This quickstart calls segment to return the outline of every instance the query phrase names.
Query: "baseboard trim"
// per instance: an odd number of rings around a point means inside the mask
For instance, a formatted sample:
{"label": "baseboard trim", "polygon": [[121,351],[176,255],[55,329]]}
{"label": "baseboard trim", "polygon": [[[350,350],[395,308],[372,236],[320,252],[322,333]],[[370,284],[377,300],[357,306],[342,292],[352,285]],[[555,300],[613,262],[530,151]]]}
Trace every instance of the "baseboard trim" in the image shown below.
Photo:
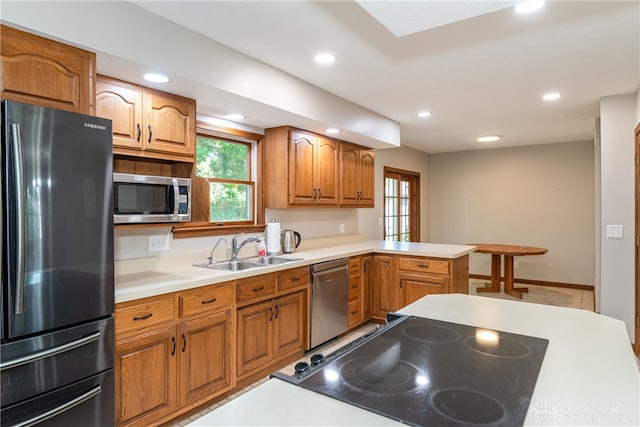
{"label": "baseboard trim", "polygon": [[[594,286],[592,285],[579,284],[559,282],[544,281],[538,280],[526,279],[518,278],[514,278],[514,282],[524,284],[555,287],[567,288],[585,290],[594,290]],[[490,275],[473,274],[469,274],[469,278],[488,280],[492,279]],[[504,277],[501,277],[501,281],[504,281]]]}

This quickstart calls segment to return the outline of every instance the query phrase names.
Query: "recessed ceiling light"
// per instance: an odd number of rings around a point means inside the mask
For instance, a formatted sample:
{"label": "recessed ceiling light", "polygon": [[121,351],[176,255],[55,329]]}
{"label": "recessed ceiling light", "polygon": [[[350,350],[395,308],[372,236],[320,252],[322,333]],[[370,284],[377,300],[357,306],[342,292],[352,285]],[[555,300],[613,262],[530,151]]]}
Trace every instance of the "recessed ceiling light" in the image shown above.
{"label": "recessed ceiling light", "polygon": [[421,111],[417,113],[417,117],[424,118],[429,117],[433,114],[431,112],[427,111]]}
{"label": "recessed ceiling light", "polygon": [[336,128],[328,128],[327,130],[326,128],[326,133],[331,134],[336,134],[340,132],[340,130]]}
{"label": "recessed ceiling light", "polygon": [[523,1],[517,4],[513,9],[518,13],[529,13],[533,12],[542,8],[545,2],[544,0],[531,0],[527,1]]}
{"label": "recessed ceiling light", "polygon": [[331,64],[335,62],[335,57],[333,54],[327,53],[320,53],[315,56],[315,60],[317,63],[324,64]]}
{"label": "recessed ceiling light", "polygon": [[501,137],[496,135],[492,135],[490,136],[486,136],[477,138],[477,141],[480,142],[492,142],[497,141],[502,138]]}
{"label": "recessed ceiling light", "polygon": [[225,119],[232,120],[240,120],[244,119],[244,116],[241,114],[236,113],[232,113],[224,116]]}
{"label": "recessed ceiling light", "polygon": [[545,94],[542,97],[544,101],[551,101],[556,100],[560,98],[560,94],[557,92],[553,92]]}
{"label": "recessed ceiling light", "polygon": [[155,83],[166,83],[170,80],[168,76],[158,73],[147,73],[142,77],[146,80]]}

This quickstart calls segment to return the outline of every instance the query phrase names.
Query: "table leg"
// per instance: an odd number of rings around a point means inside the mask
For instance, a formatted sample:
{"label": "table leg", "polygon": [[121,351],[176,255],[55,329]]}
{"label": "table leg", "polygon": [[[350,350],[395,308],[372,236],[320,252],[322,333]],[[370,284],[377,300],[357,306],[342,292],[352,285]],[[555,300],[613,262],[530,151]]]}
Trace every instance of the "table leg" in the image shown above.
{"label": "table leg", "polygon": [[528,292],[528,288],[522,287],[514,288],[514,257],[510,255],[505,255],[505,293],[514,297],[522,299],[522,293]]}
{"label": "table leg", "polygon": [[492,254],[491,277],[491,283],[486,285],[482,288],[478,288],[476,292],[500,292],[501,288],[500,282],[501,266],[501,255],[497,254]]}

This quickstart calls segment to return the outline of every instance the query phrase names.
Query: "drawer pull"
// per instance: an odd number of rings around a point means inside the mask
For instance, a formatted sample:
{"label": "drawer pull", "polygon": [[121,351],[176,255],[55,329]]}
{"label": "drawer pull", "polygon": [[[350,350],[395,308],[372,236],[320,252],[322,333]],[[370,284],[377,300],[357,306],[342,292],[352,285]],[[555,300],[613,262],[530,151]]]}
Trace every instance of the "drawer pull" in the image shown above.
{"label": "drawer pull", "polygon": [[253,292],[257,293],[262,291],[263,289],[264,291],[264,286],[258,286],[260,287],[253,288]]}
{"label": "drawer pull", "polygon": [[218,300],[215,297],[209,300],[205,300],[201,301],[202,306],[203,305],[212,303]]}
{"label": "drawer pull", "polygon": [[356,285],[352,285],[351,287],[352,289],[356,289],[358,287],[357,283]]}
{"label": "drawer pull", "polygon": [[358,310],[355,310],[351,312],[351,315],[356,315],[358,312]]}
{"label": "drawer pull", "polygon": [[301,279],[301,277],[299,276],[291,279],[289,280],[292,282],[300,281]]}
{"label": "drawer pull", "polygon": [[144,320],[151,318],[153,315],[153,313],[148,313],[148,314],[141,316],[137,316],[133,317],[134,322],[135,321]]}
{"label": "drawer pull", "polygon": [[429,264],[417,264],[418,267],[423,268],[428,268],[429,266]]}

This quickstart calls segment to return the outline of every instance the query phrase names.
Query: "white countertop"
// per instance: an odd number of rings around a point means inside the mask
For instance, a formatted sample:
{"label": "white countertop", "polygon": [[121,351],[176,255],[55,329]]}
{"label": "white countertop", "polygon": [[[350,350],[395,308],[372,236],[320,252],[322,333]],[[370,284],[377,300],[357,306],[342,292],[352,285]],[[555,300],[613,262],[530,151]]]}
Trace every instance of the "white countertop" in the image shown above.
{"label": "white countertop", "polygon": [[[402,309],[402,313],[549,339],[549,343],[527,414],[525,425],[532,426],[640,425],[640,375],[623,322],[588,311],[459,294],[427,296]],[[191,426],[292,426],[315,425],[331,426],[348,425],[402,425],[392,420],[279,380],[272,379],[188,425]]]}
{"label": "white countertop", "polygon": [[240,271],[223,271],[192,266],[192,264],[206,262],[207,254],[188,254],[181,256],[146,258],[116,262],[115,285],[115,302],[118,303],[227,281],[308,265],[319,262],[369,253],[403,254],[452,259],[458,258],[474,251],[475,246],[425,243],[374,241],[369,240],[350,244],[346,244],[282,255],[284,257],[301,259],[283,264]]}

